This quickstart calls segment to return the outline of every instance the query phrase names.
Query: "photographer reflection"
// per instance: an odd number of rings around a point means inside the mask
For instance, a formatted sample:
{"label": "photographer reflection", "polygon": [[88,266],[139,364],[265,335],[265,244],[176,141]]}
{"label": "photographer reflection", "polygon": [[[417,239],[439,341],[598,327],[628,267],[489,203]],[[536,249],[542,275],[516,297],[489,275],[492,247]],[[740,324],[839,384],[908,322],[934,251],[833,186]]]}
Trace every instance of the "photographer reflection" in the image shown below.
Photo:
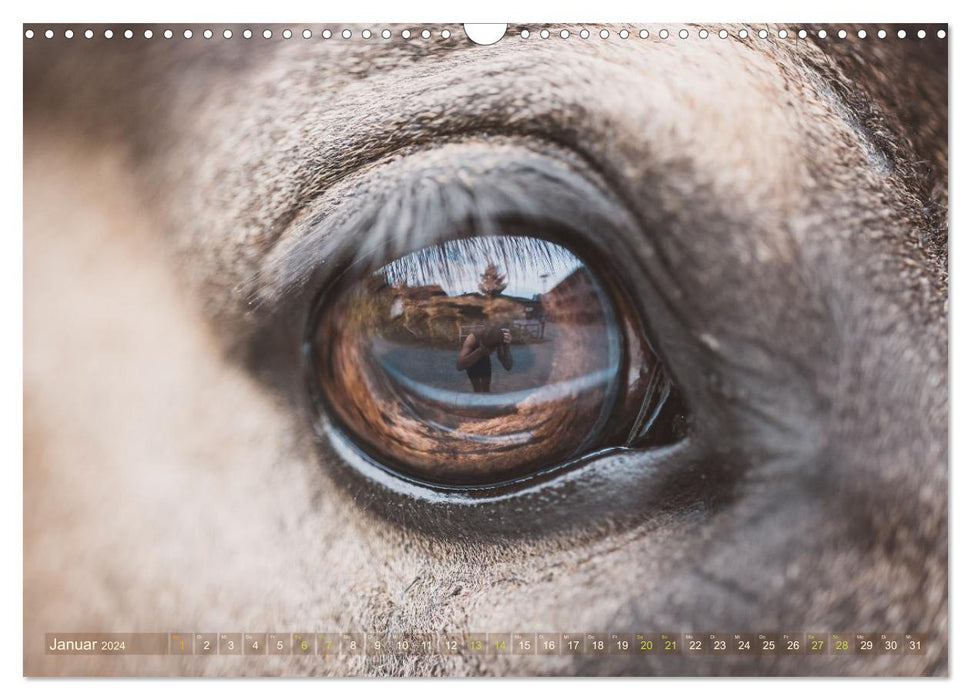
{"label": "photographer reflection", "polygon": [[498,358],[507,371],[512,371],[513,359],[510,349],[512,337],[509,329],[491,326],[481,331],[470,333],[464,341],[456,363],[457,371],[466,370],[475,393],[490,393],[492,370],[490,355],[495,351]]}

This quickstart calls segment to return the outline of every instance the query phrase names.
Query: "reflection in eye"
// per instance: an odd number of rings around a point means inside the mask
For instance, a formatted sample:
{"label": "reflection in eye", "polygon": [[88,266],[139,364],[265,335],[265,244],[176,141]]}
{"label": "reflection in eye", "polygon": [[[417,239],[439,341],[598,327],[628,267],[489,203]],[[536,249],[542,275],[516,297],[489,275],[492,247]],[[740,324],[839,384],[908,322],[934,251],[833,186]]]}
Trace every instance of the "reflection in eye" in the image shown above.
{"label": "reflection in eye", "polygon": [[314,357],[325,404],[360,446],[385,466],[424,481],[453,485],[493,483],[552,467],[613,439],[615,445],[643,441],[673,392],[658,360],[590,267],[565,247],[540,238],[510,235],[453,240],[403,256],[368,274],[351,279],[329,297],[316,320]]}

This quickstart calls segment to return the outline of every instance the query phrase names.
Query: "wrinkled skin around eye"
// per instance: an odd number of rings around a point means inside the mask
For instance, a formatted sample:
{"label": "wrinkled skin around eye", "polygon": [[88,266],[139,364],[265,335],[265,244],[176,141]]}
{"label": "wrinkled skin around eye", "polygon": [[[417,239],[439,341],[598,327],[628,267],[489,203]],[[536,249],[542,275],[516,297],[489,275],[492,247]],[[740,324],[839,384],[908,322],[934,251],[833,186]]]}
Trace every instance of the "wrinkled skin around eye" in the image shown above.
{"label": "wrinkled skin around eye", "polygon": [[613,416],[622,376],[622,330],[607,293],[584,263],[559,245],[526,236],[454,241],[409,255],[359,279],[352,278],[343,289],[325,298],[315,331],[315,358],[326,404],[365,448],[409,474],[439,483],[485,483],[525,474],[579,455],[606,431],[608,422],[632,422],[629,416]]}

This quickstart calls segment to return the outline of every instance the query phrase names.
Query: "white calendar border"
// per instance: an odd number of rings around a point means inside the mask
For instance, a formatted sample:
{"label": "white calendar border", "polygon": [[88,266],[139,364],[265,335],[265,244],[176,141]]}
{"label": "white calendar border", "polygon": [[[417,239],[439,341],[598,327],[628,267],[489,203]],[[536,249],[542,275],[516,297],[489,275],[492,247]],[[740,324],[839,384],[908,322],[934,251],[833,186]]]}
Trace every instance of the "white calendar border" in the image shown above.
{"label": "white calendar border", "polygon": [[[300,20],[410,22],[476,21],[482,22],[639,21],[652,22],[696,21],[787,22],[953,22],[948,34],[968,28],[954,3],[935,0],[851,4],[845,0],[813,0],[798,6],[771,1],[668,3],[598,0],[586,3],[567,0],[525,3],[520,0],[493,0],[477,3],[439,0],[414,4],[387,0],[347,3],[237,0],[221,7],[192,0],[170,0],[162,4],[115,0],[53,1],[41,3],[7,3],[0,43],[3,53],[4,95],[18,102],[5,111],[2,146],[5,230],[0,277],[5,342],[1,365],[4,375],[0,422],[3,427],[4,519],[2,594],[4,633],[0,649],[6,697],[34,696],[63,698],[66,693],[77,696],[157,698],[211,696],[228,690],[209,682],[190,680],[162,682],[135,680],[44,681],[22,679],[22,610],[14,601],[22,603],[22,449],[23,315],[22,238],[9,234],[22,228],[22,51],[21,22],[112,21],[149,22],[170,19],[188,22],[222,21],[291,22]],[[743,693],[751,697],[793,697],[878,692],[887,697],[913,697],[931,690],[923,684],[878,679],[881,688],[863,688],[860,680],[812,681],[772,681],[652,680],[650,686],[632,686],[631,681],[605,679],[577,683],[566,681],[507,680],[500,684],[414,681],[369,689],[405,698],[461,697],[465,700],[512,692],[594,696],[604,693]],[[968,542],[969,508],[953,507],[949,540],[952,544],[950,600],[950,682],[932,681],[934,692],[957,697],[968,695],[968,644],[960,636],[969,633],[967,608],[959,592],[968,589],[968,556],[953,545]],[[970,254],[967,234],[951,236],[951,353],[955,359],[968,356],[971,327],[971,284],[964,281]],[[967,179],[964,166],[969,162],[967,140],[957,128],[952,131],[949,175],[952,191],[951,230],[961,232],[968,228],[960,189]],[[970,43],[951,43],[951,123],[969,123],[967,61]],[[969,502],[967,469],[971,463],[971,443],[967,430],[951,431],[951,490],[954,506]],[[968,425],[971,373],[959,360],[950,367],[951,426]],[[281,687],[235,681],[231,691],[236,698],[264,698]],[[284,688],[287,693],[352,692],[352,688],[327,686]]]}

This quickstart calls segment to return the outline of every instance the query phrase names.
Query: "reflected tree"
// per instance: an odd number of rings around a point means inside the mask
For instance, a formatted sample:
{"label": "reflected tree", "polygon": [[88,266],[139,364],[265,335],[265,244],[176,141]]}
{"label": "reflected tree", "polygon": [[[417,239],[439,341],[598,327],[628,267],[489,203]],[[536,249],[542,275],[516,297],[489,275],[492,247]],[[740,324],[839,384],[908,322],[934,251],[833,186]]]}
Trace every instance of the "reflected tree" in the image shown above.
{"label": "reflected tree", "polygon": [[500,296],[507,286],[506,276],[500,273],[498,268],[495,263],[490,262],[485,269],[481,276],[480,282],[478,286],[481,293],[486,296]]}

